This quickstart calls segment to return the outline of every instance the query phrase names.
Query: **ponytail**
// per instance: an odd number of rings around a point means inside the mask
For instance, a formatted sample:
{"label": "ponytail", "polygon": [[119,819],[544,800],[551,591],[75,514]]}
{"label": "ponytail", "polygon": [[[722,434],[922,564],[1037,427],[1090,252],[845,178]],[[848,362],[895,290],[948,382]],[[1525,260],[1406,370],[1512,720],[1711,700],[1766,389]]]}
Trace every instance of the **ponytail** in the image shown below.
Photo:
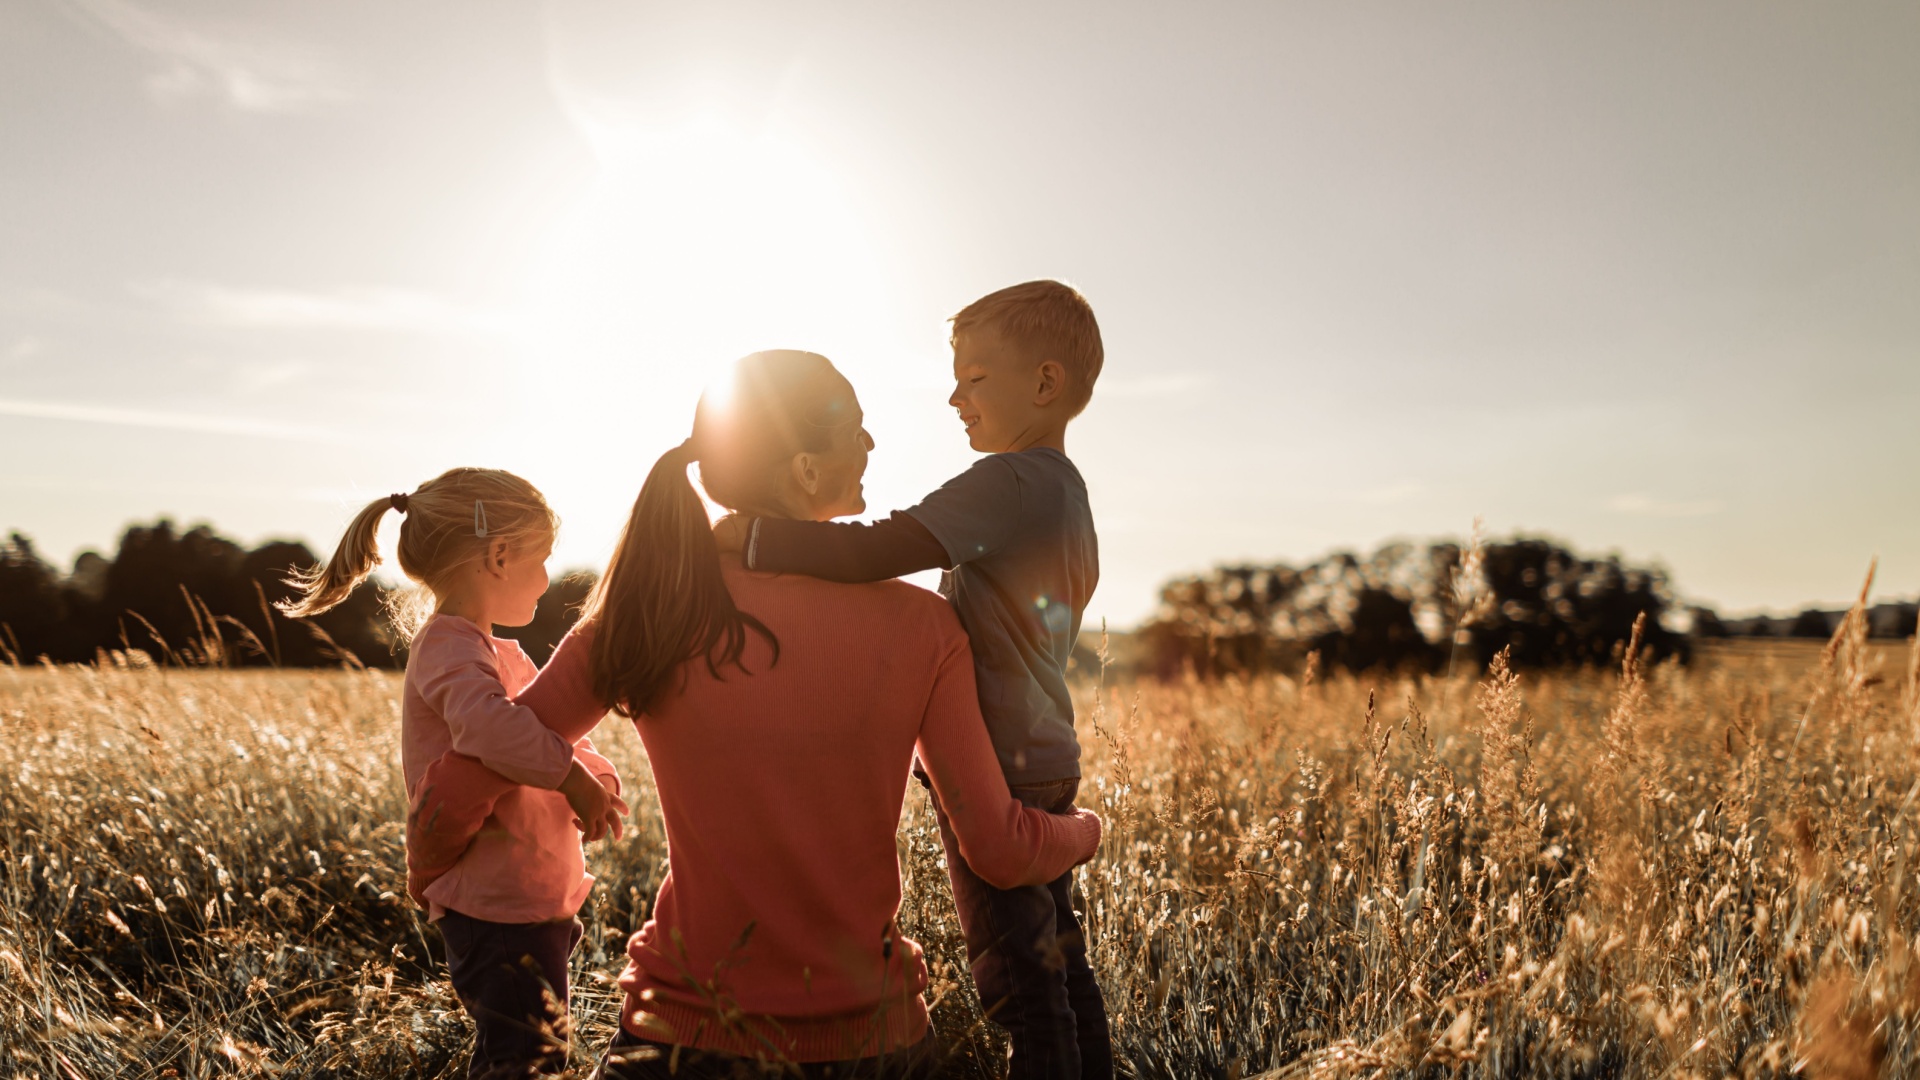
{"label": "ponytail", "polygon": [[274,606],[286,616],[296,618],[318,615],[340,604],[369,576],[379,561],[377,535],[380,522],[390,508],[404,511],[407,496],[396,495],[371,502],[353,518],[332,556],[323,566],[293,570],[285,581],[301,594],[297,599],[280,601]]}
{"label": "ponytail", "polygon": [[671,691],[685,661],[703,656],[710,674],[719,679],[721,667],[731,664],[747,671],[742,659],[749,627],[767,640],[777,663],[779,642],[761,621],[737,608],[723,578],[718,551],[704,505],[686,474],[697,455],[691,438],[657,460],[638,495],[606,571],[586,601],[581,623],[598,623],[590,654],[590,674],[594,693],[613,710],[631,719],[645,713]]}
{"label": "ponytail", "polygon": [[[341,604],[381,561],[376,539],[384,515],[389,508],[404,515],[396,551],[399,569],[437,599],[460,568],[483,556],[490,545],[503,541],[515,548],[553,541],[559,522],[539,491],[522,478],[505,471],[480,468],[454,468],[421,485],[410,494],[396,494],[371,502],[352,519],[334,554],[324,566],[292,572],[286,580],[300,595],[276,605],[283,614],[293,618],[317,615]],[[433,606],[424,594],[417,593],[410,599],[391,600],[388,606],[396,631],[410,639]]]}

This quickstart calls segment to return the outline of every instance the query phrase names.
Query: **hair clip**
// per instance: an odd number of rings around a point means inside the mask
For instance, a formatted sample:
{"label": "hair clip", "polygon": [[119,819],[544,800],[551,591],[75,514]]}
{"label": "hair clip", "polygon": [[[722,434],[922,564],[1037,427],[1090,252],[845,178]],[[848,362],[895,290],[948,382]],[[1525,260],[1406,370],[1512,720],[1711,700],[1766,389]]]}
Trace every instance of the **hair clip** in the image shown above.
{"label": "hair clip", "polygon": [[474,512],[474,535],[479,538],[486,538],[488,534],[488,524],[482,500],[476,498]]}
{"label": "hair clip", "polygon": [[407,511],[409,502],[409,495],[402,493],[395,493],[390,495],[389,502],[392,509],[404,515]]}

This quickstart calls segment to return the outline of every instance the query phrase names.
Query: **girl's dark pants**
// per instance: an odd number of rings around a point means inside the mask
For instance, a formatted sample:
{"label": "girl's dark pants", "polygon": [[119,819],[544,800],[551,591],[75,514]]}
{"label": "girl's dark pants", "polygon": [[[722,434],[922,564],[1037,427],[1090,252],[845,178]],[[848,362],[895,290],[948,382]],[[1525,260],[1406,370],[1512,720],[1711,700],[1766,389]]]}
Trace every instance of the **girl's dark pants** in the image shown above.
{"label": "girl's dark pants", "polygon": [[681,1048],[676,1058],[673,1046],[636,1037],[623,1028],[618,1030],[593,1080],[795,1080],[929,1080],[934,1074],[936,1057],[932,1035],[915,1046],[886,1055],[845,1061],[796,1064],[768,1062],[722,1053]]}
{"label": "girl's dark pants", "polygon": [[[1008,1080],[1111,1080],[1114,1071],[1111,1041],[1104,1001],[1088,961],[1085,938],[1071,902],[1072,871],[1045,885],[1002,890],[985,883],[966,864],[948,818],[928,785],[943,840],[956,907],[966,941],[972,975],[987,1017],[1007,1030],[1012,1044]],[[1011,793],[1024,804],[1058,814],[1072,810],[1079,780],[1070,779],[1043,784],[1011,786]]]}
{"label": "girl's dark pants", "polygon": [[469,1080],[508,1080],[561,1072],[566,1066],[570,1030],[568,962],[585,929],[578,918],[519,924],[489,922],[449,910],[438,922],[445,944],[452,985],[476,1026],[475,1045],[468,1073]]}

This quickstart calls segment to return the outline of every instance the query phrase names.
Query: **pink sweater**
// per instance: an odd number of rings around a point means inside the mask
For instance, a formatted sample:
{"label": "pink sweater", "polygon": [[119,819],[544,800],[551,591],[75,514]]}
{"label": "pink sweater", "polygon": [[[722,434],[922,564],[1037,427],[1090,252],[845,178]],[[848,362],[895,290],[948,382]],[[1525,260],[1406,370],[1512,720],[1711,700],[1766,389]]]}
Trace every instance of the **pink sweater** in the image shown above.
{"label": "pink sweater", "polygon": [[[566,776],[576,755],[595,776],[615,777],[615,771],[583,735],[569,741],[542,724],[534,713],[508,699],[533,681],[538,669],[515,641],[492,637],[467,619],[436,614],[413,640],[404,682],[402,709],[402,756],[409,797],[415,808],[407,823],[411,890],[437,920],[447,910],[495,922],[533,922],[573,916],[595,880],[585,872],[579,833],[566,798],[554,790]],[[413,881],[417,850],[449,832],[433,813],[419,810],[438,783],[429,777],[430,769],[443,769],[464,754],[507,779],[481,815],[462,825],[460,840],[441,856],[429,883]]]}
{"label": "pink sweater", "polygon": [[[702,663],[688,663],[684,690],[635,724],[651,760],[669,845],[669,866],[649,921],[630,939],[623,1023],[636,1034],[702,1048],[805,1062],[866,1056],[915,1043],[927,1032],[926,971],[920,948],[894,925],[902,894],[895,838],[916,749],[947,809],[970,867],[1000,887],[1047,882],[1094,855],[1100,820],[1087,810],[1055,817],[1012,799],[980,716],[967,639],[949,605],[933,594],[900,582],[849,585],[747,572],[730,559],[726,581],[739,607],[761,619],[780,640],[779,658],[752,632],[745,658],[751,675],[729,667],[715,680]],[[518,698],[565,739],[588,731],[605,711],[589,685],[590,630],[570,634],[536,681]],[[450,786],[444,811],[453,824],[504,785]]]}

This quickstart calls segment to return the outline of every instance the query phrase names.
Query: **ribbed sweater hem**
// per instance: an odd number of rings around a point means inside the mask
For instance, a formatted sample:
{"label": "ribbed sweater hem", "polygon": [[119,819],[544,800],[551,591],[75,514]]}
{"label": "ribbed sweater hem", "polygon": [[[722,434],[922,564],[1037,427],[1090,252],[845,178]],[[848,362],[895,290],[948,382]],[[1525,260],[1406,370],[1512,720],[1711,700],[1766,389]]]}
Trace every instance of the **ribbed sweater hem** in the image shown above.
{"label": "ribbed sweater hem", "polygon": [[[629,994],[622,1027],[637,1037],[751,1058],[800,1063],[850,1060],[899,1051],[922,1042],[930,1028],[924,997],[916,993],[905,1001],[868,1011],[824,1017],[778,1017],[762,1015],[738,1015],[723,1023],[713,1009],[659,1000],[642,1001]],[[635,1013],[648,1015],[673,1031],[672,1039],[651,1024],[643,1026],[634,1022]]]}

